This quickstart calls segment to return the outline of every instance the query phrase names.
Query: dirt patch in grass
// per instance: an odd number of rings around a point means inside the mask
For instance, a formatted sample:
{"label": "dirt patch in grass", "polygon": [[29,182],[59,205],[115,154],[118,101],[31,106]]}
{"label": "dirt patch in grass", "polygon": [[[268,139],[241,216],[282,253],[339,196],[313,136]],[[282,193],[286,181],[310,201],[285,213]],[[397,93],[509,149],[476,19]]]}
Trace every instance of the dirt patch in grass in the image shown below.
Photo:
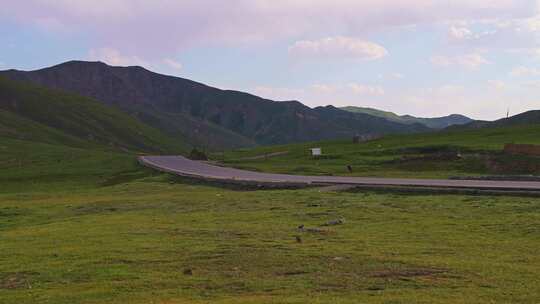
{"label": "dirt patch in grass", "polygon": [[111,186],[122,184],[134,181],[151,175],[152,171],[149,169],[142,168],[144,169],[137,168],[136,170],[133,170],[121,172],[108,177],[100,183],[100,186],[106,187]]}
{"label": "dirt patch in grass", "polygon": [[488,170],[489,173],[500,174],[531,174],[536,175],[540,173],[540,157],[517,155],[496,154],[485,158],[485,166]]}
{"label": "dirt patch in grass", "polygon": [[371,274],[371,277],[377,278],[392,279],[419,277],[432,276],[448,272],[444,269],[428,268],[414,268],[412,269],[390,269],[377,271]]}
{"label": "dirt patch in grass", "polygon": [[24,215],[27,215],[31,213],[26,209],[24,209],[16,207],[6,207],[1,209],[0,210],[0,219],[5,218],[12,218]]}
{"label": "dirt patch in grass", "polygon": [[428,146],[408,147],[400,149],[392,150],[388,150],[384,152],[394,154],[452,154],[456,154],[462,152],[469,152],[472,150],[466,147],[447,145],[431,145],[433,146]]}
{"label": "dirt patch in grass", "polygon": [[293,271],[289,271],[277,273],[278,276],[294,276],[307,274],[310,272],[299,270],[295,270],[297,271],[291,270]]}
{"label": "dirt patch in grass", "polygon": [[[247,182],[246,183],[219,181],[203,180],[196,178],[192,178],[179,176],[168,174],[167,179],[168,183],[172,185],[177,184],[189,185],[196,186],[207,186],[212,187],[239,192],[249,192],[265,190],[274,190],[278,189],[285,190],[294,190],[309,187],[308,185],[302,184],[298,184],[286,183],[282,185],[280,184],[251,183]],[[242,169],[242,168],[233,167],[233,168]]]}
{"label": "dirt patch in grass", "polygon": [[32,277],[38,274],[33,272],[20,272],[18,273],[0,273],[0,289],[9,289],[7,290],[16,289],[31,288],[30,282]]}
{"label": "dirt patch in grass", "polygon": [[74,213],[77,215],[85,215],[94,214],[107,213],[111,213],[119,211],[119,209],[126,209],[125,206],[122,206],[122,203],[92,203],[87,205],[79,206],[74,208]]}
{"label": "dirt patch in grass", "polygon": [[125,201],[103,201],[99,202],[95,202],[73,207],[71,207],[72,211],[75,215],[82,215],[105,214],[109,214],[119,212],[123,212],[138,211],[150,209],[153,207],[152,204],[144,203],[140,203]]}

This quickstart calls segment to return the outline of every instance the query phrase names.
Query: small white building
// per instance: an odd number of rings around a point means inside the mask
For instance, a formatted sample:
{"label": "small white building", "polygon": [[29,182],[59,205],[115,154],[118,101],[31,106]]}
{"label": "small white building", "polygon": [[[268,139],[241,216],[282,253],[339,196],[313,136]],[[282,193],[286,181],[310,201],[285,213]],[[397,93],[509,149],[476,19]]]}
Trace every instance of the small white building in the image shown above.
{"label": "small white building", "polygon": [[314,156],[321,156],[322,154],[322,149],[320,148],[311,148],[310,151],[311,151],[311,155]]}

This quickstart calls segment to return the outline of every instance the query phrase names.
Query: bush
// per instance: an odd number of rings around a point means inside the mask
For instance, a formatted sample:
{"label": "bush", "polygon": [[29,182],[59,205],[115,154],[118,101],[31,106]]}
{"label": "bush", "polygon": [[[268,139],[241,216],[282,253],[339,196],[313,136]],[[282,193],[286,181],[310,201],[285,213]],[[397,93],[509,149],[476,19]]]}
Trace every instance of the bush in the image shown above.
{"label": "bush", "polygon": [[208,158],[207,156],[204,152],[197,150],[199,149],[194,148],[190,153],[189,158],[192,160],[201,160],[205,161],[209,159]]}

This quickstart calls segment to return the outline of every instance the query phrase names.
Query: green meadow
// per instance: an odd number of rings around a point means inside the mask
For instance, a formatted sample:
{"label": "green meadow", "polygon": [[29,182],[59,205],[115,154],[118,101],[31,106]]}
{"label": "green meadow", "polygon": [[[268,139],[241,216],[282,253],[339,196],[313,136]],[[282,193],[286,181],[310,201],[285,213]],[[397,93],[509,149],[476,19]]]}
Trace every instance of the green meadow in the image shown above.
{"label": "green meadow", "polygon": [[[295,190],[256,190],[199,183],[140,168],[133,154],[94,149],[70,148],[58,145],[32,143],[11,139],[0,139],[0,303],[375,303],[539,303],[540,296],[540,199],[525,197],[409,194],[395,192],[328,192],[315,188]],[[399,149],[399,137],[366,144],[374,150]],[[358,147],[338,142],[335,147],[353,155]],[[496,149],[500,146],[471,142],[470,148]],[[295,165],[302,165],[293,150],[286,158]],[[257,155],[259,151],[235,152],[234,156]],[[324,225],[336,219],[345,219],[341,225]],[[278,164],[282,160],[278,157],[267,162]],[[330,147],[322,146],[328,153],[336,153]],[[321,161],[319,167],[333,168]],[[305,146],[296,146],[300,152]]]}
{"label": "green meadow", "polygon": [[[461,130],[405,135],[393,135],[370,141],[356,144],[348,140],[307,143],[242,149],[212,154],[213,159],[234,167],[258,171],[305,175],[377,176],[381,177],[430,178],[447,178],[451,177],[501,174],[512,175],[540,175],[540,157],[514,156],[505,155],[502,151],[505,144],[509,143],[524,144],[540,144],[540,124],[528,124],[508,127],[487,128],[467,130]],[[323,157],[312,157],[309,152],[309,148],[322,147]],[[351,165],[354,172],[348,172],[347,165]]]}

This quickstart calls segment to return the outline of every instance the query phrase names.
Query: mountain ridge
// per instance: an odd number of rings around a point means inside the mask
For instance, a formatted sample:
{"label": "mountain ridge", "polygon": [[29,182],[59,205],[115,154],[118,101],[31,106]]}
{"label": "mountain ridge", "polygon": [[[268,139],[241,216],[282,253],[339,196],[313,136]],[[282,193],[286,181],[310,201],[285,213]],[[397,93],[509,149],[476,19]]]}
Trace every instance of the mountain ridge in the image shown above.
{"label": "mountain ridge", "polygon": [[431,129],[419,124],[405,124],[392,121],[362,113],[351,113],[335,108],[330,109],[322,107],[311,108],[297,101],[274,101],[243,92],[231,90],[223,90],[184,78],[159,74],[137,66],[127,67],[113,67],[100,62],[71,61],[51,67],[28,72],[15,70],[1,71],[0,75],[16,80],[30,82],[47,87],[71,92],[93,98],[123,111],[160,130],[169,136],[183,138],[188,142],[196,146],[203,146],[216,149],[224,149],[257,145],[280,144],[352,137],[357,134],[379,134],[425,132]]}
{"label": "mountain ridge", "polygon": [[424,125],[430,128],[437,129],[443,129],[453,125],[461,125],[469,123],[475,120],[460,114],[451,114],[446,116],[436,117],[417,117],[410,115],[399,115],[389,111],[386,111],[368,107],[346,106],[348,107],[341,107],[342,110],[358,113],[364,113],[369,114],[375,116],[382,117],[392,121],[399,122],[406,124],[419,123]]}
{"label": "mountain ridge", "polygon": [[446,129],[451,130],[457,130],[478,129],[482,128],[503,127],[531,124],[540,124],[540,110],[530,110],[506,118],[502,118],[494,121],[484,121],[480,120],[471,122],[463,125],[459,125],[451,126]]}

